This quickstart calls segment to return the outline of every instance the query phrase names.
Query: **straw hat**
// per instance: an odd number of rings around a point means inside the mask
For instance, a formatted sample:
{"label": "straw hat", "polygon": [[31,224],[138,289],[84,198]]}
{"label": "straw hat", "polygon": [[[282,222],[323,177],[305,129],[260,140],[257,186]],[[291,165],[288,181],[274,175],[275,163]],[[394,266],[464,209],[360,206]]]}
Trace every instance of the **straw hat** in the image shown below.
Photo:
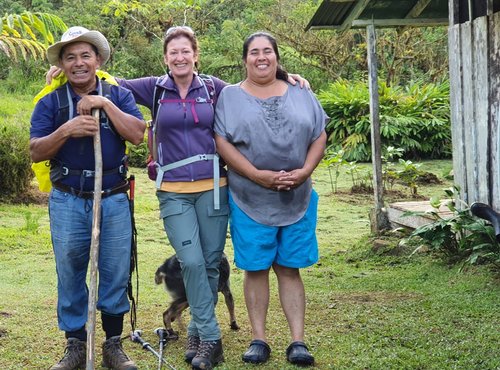
{"label": "straw hat", "polygon": [[104,65],[110,57],[110,47],[106,38],[98,31],[92,31],[80,26],[76,26],[68,29],[62,36],[60,41],[50,46],[47,50],[47,58],[52,65],[58,65],[60,52],[63,47],[71,43],[78,42],[86,42],[95,46],[102,60],[101,65]]}

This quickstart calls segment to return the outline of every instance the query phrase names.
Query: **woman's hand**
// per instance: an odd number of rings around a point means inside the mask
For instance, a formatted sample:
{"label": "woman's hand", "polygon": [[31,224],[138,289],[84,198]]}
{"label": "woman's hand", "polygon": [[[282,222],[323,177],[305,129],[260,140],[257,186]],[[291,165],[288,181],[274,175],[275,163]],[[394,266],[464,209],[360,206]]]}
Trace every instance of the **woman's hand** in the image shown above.
{"label": "woman's hand", "polygon": [[53,79],[60,75],[61,72],[62,74],[62,69],[56,66],[51,66],[49,70],[47,71],[46,76],[46,84],[49,85],[51,84]]}
{"label": "woman's hand", "polygon": [[256,170],[255,175],[250,179],[263,187],[273,190],[278,191],[288,191],[293,188],[297,186],[294,182],[294,177],[290,177],[290,172],[283,171],[260,170]]}
{"label": "woman's hand", "polygon": [[289,72],[288,77],[288,82],[293,85],[294,85],[298,82],[300,87],[302,88],[306,87],[305,88],[310,90],[310,85],[309,81],[297,74],[290,74]]}
{"label": "woman's hand", "polygon": [[298,187],[304,183],[308,179],[310,175],[306,170],[302,169],[296,169],[288,172],[284,171],[280,171],[280,175],[278,179],[281,183],[277,188],[278,191],[282,190],[287,191]]}

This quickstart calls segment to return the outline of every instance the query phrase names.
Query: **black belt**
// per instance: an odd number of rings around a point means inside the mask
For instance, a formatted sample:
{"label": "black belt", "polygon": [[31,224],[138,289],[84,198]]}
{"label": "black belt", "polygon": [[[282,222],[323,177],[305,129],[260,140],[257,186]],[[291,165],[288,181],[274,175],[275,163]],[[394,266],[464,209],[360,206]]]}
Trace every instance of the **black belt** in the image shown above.
{"label": "black belt", "polygon": [[[69,193],[75,196],[85,199],[94,199],[94,191],[82,191],[61,183],[57,182],[52,184],[54,188],[63,192]],[[126,182],[120,184],[112,188],[103,190],[101,192],[101,198],[103,198],[120,193],[126,193],[129,189],[129,184],[126,180]]]}

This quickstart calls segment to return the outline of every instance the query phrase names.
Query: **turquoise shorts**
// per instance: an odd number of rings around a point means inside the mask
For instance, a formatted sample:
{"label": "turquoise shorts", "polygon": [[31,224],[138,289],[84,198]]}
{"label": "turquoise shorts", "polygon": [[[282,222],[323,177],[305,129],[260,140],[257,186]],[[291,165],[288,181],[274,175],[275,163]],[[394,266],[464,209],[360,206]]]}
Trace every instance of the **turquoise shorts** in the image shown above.
{"label": "turquoise shorts", "polygon": [[285,226],[271,226],[260,224],[249,217],[235,204],[229,191],[230,221],[230,229],[234,251],[235,264],[238,268],[248,271],[254,271],[267,270],[275,263],[281,266],[292,268],[302,268],[310,266],[318,261],[318,246],[316,236],[317,213],[318,197],[317,193],[313,190],[308,208],[303,218],[293,224]]}

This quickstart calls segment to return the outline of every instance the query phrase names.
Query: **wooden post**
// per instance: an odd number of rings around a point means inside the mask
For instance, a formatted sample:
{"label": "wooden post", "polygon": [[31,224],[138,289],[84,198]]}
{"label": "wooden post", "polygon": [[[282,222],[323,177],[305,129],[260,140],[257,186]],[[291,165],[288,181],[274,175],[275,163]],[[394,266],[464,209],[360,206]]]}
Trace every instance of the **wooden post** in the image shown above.
{"label": "wooden post", "polygon": [[101,208],[102,176],[103,169],[100,133],[99,113],[99,109],[93,109],[93,116],[96,120],[98,124],[98,129],[93,139],[94,146],[95,166],[95,177],[93,205],[93,212],[92,235],[90,253],[90,281],[88,302],[87,337],[87,357],[86,370],[94,370],[95,356],[95,334],[96,312],[97,288],[97,280],[100,232]]}
{"label": "wooden post", "polygon": [[371,138],[372,159],[373,171],[374,200],[375,206],[370,214],[371,224],[371,231],[378,234],[381,230],[389,228],[389,223],[387,215],[384,211],[382,171],[381,150],[380,122],[379,117],[379,102],[378,85],[377,68],[376,45],[376,39],[375,26],[372,24],[367,26],[367,45],[369,80],[370,106]]}

